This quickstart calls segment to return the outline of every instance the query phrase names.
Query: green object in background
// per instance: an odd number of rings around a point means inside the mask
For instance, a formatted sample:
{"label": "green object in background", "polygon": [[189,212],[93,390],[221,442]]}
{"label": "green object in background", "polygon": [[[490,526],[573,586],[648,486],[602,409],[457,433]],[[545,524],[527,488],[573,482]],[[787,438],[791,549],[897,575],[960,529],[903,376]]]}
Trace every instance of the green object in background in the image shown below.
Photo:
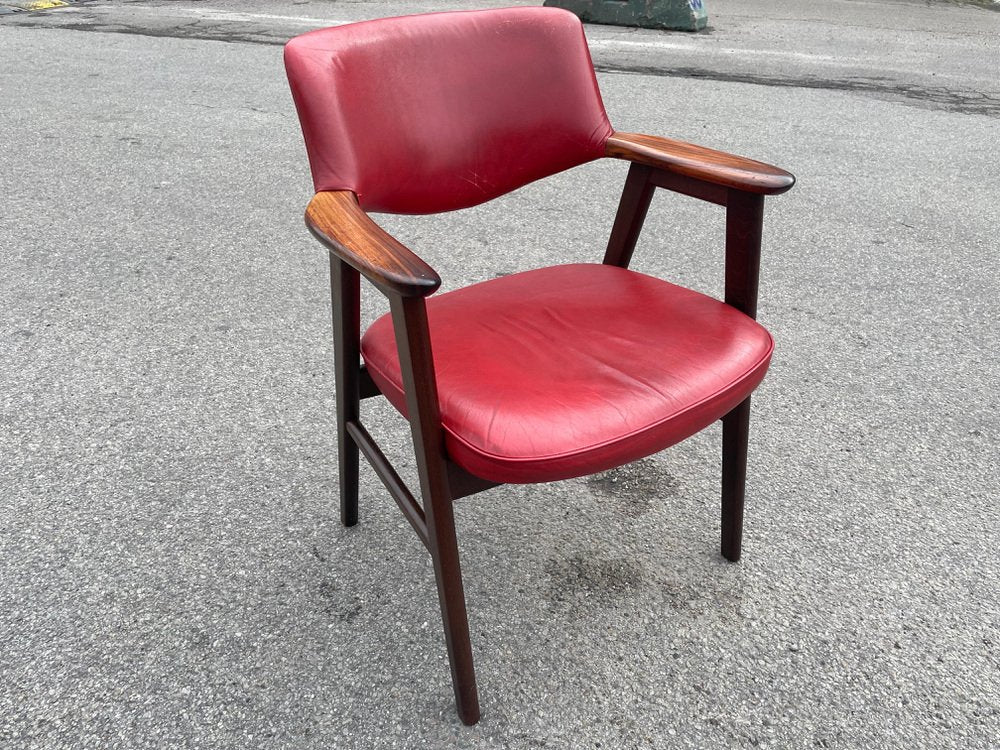
{"label": "green object in background", "polygon": [[703,0],[545,0],[544,5],[564,8],[576,14],[584,22],[661,29],[696,31],[706,28],[708,19]]}

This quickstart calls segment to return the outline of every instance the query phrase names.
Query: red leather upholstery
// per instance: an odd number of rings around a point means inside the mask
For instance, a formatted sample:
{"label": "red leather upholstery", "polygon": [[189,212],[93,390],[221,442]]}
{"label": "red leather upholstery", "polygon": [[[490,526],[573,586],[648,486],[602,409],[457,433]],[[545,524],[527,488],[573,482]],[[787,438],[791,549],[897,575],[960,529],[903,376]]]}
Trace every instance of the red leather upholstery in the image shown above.
{"label": "red leather upholstery", "polygon": [[[773,343],[767,331],[749,317],[715,299],[636,272],[605,265],[579,264],[544,268],[488,281],[428,299],[428,315],[447,450],[454,461],[475,475],[495,481],[520,483],[549,481],[583,475],[617,466],[663,449],[699,431],[743,401],[760,382],[769,364]],[[373,379],[395,407],[405,414],[405,403],[391,319],[384,315],[364,335],[361,350]]]}
{"label": "red leather upholstery", "polygon": [[540,178],[599,157],[612,130],[604,110],[581,24],[572,13],[555,8],[522,7],[507,9],[445,13],[376,20],[311,32],[291,40],[285,47],[285,65],[304,134],[316,190],[353,190],[365,210],[401,213],[430,213],[475,205]]}

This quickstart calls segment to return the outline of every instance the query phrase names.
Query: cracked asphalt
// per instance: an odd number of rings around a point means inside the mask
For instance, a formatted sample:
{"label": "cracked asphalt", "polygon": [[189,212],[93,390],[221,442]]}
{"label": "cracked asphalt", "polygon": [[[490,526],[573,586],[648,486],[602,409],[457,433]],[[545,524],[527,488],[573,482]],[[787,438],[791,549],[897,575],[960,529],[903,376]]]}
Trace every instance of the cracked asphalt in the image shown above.
{"label": "cracked asphalt", "polygon": [[[754,400],[744,559],[732,566],[718,556],[718,428],[662,453],[600,476],[541,486],[504,486],[459,502],[457,520],[484,713],[479,726],[463,728],[455,716],[430,566],[423,548],[371,472],[362,471],[361,524],[347,531],[337,521],[327,260],[301,223],[311,184],[278,46],[294,34],[333,23],[448,7],[444,2],[96,2],[0,15],[0,596],[0,749],[12,748],[944,748],[992,750],[1000,733],[1000,592],[997,410],[1000,195],[1000,13],[973,6],[916,2],[712,0],[708,33],[688,35],[591,26],[587,31],[609,114],[618,128],[669,135],[776,163],[798,175],[796,189],[767,203],[760,314],[778,342],[772,369]],[[600,162],[534,184],[486,206],[436,217],[384,217],[384,225],[436,266],[448,288],[533,266],[599,259],[625,173],[623,164]],[[636,255],[636,268],[715,294],[721,291],[722,216],[714,206],[658,193]],[[365,422],[412,481],[404,424],[386,405],[364,403]],[[377,294],[365,295],[365,321],[385,311]]]}

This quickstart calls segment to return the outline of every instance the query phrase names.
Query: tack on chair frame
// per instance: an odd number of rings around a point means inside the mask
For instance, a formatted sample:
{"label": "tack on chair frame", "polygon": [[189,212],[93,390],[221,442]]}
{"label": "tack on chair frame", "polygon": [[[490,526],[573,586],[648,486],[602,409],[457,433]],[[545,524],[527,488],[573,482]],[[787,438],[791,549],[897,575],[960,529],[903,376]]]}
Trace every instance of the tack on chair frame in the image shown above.
{"label": "tack on chair frame", "polygon": [[[443,429],[426,302],[442,282],[433,268],[382,229],[368,215],[355,191],[320,189],[310,201],[304,218],[310,231],[329,251],[334,338],[341,523],[351,527],[358,522],[360,453],[365,456],[432,558],[459,718],[469,726],[479,721],[480,711],[453,511],[453,501],[502,484],[470,473],[448,456]],[[628,267],[656,187],[725,207],[725,303],[752,318],[756,318],[764,197],[785,192],[795,183],[792,174],[767,164],[675,140],[612,130],[605,141],[602,155],[631,162],[603,260],[605,265]],[[421,504],[415,498],[360,420],[360,402],[383,394],[361,359],[361,276],[388,298],[419,478]],[[721,552],[726,559],[737,562],[741,553],[750,406],[749,395],[723,416],[722,455]]]}

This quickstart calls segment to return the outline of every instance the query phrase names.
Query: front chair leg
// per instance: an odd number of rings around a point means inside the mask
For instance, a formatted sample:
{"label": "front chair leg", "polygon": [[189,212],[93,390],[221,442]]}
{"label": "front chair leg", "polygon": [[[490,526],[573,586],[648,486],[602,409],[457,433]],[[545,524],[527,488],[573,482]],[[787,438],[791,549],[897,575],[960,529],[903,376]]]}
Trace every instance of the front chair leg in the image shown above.
{"label": "front chair leg", "polygon": [[739,561],[741,555],[745,492],[750,406],[751,398],[747,398],[723,417],[722,502],[721,515],[721,552],[724,557],[733,562]]}
{"label": "front chair leg", "polygon": [[436,506],[432,522],[428,523],[429,545],[433,562],[458,714],[463,724],[472,725],[479,721],[480,711],[464,591],[450,498],[435,499],[431,502]]}
{"label": "front chair leg", "polygon": [[[756,318],[763,214],[763,195],[752,194],[731,188],[727,193],[725,285],[725,302],[752,318]],[[750,396],[723,417],[723,455],[721,551],[724,557],[733,562],[738,561],[741,555],[750,406]]]}
{"label": "front chair leg", "polygon": [[360,330],[360,279],[357,271],[331,253],[330,258],[331,288],[335,353],[336,415],[338,438],[338,460],[340,485],[341,518],[344,526],[354,526],[358,521],[359,469],[359,448],[347,431],[346,424],[359,420]]}
{"label": "front chair leg", "polygon": [[449,483],[426,309],[423,298],[404,298],[392,295],[390,305],[407,401],[407,413],[410,423],[424,508],[428,545],[433,562],[458,713],[462,722],[467,725],[475,724],[480,719],[480,711],[453,513],[453,497]]}

